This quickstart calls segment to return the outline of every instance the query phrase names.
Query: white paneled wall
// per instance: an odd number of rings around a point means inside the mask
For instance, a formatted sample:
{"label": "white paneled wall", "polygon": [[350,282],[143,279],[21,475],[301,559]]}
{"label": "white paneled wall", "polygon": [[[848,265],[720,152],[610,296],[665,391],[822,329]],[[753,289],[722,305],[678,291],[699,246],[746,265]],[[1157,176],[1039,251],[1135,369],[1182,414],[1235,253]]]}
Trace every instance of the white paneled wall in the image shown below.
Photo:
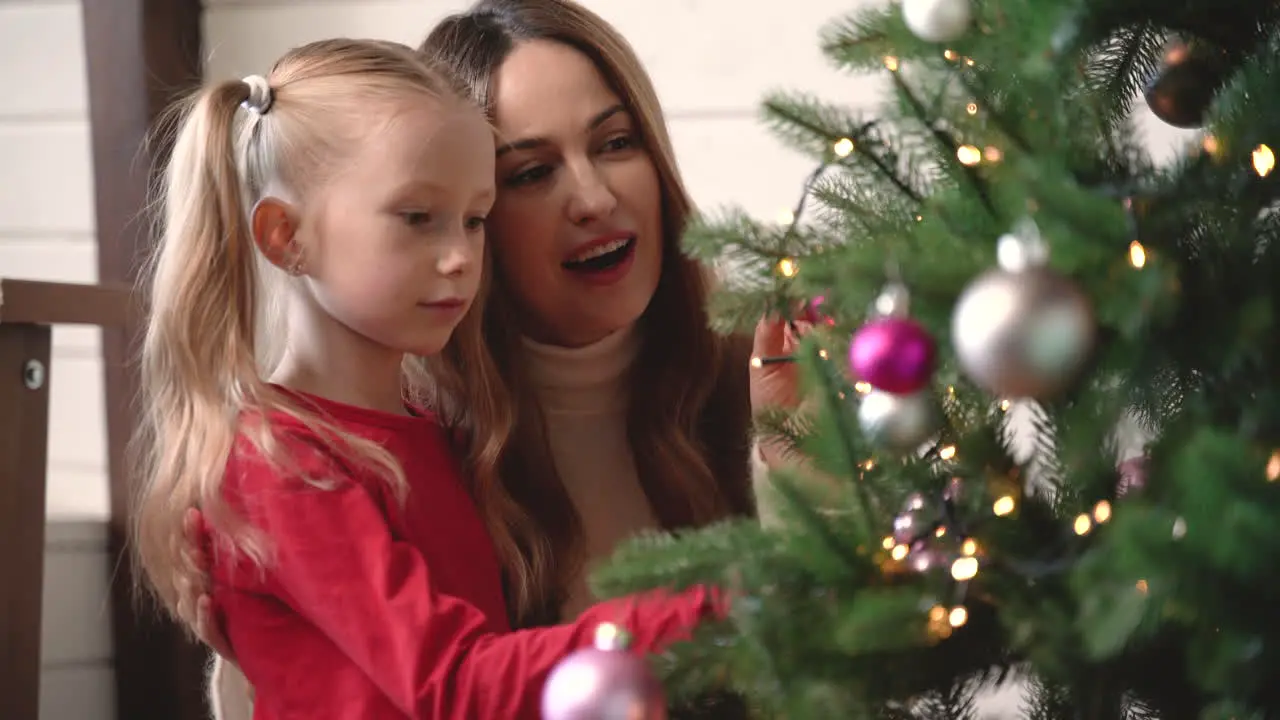
{"label": "white paneled wall", "polygon": [[[0,96],[0,246],[0,276],[91,283],[97,279],[94,231],[91,159],[81,15],[79,0],[29,0],[0,3],[0,87],[7,88]],[[53,518],[106,518],[107,506],[99,336],[97,330],[61,327],[55,331],[50,440],[49,514]]]}
{"label": "white paneled wall", "polygon": [[[810,162],[780,145],[757,121],[758,102],[768,89],[809,90],[833,102],[872,109],[884,97],[877,82],[837,74],[819,53],[816,33],[825,22],[870,0],[808,0],[802,3],[741,3],[734,0],[585,0],[585,4],[616,25],[631,42],[655,81],[669,119],[680,165],[696,202],[705,209],[732,203],[767,219],[793,204]],[[78,0],[0,0],[0,115],[0,276],[86,282],[96,280],[91,168],[81,20]],[[108,512],[99,339],[95,330],[56,331],[50,447],[48,575],[46,579],[45,666],[42,720],[97,720],[109,717],[109,644],[105,598],[107,564],[100,525]],[[206,0],[205,40],[208,74],[218,78],[265,72],[284,49],[315,39],[339,35],[381,37],[416,45],[439,18],[471,4],[466,0]],[[1163,156],[1186,137],[1143,113],[1140,122],[1153,149]]]}
{"label": "white paneled wall", "polygon": [[[0,276],[46,280],[91,283],[97,280],[87,96],[79,0],[16,0],[0,2],[0,139]],[[97,330],[58,328],[54,332],[49,446],[48,519],[42,638],[41,720],[97,720],[111,717],[112,685],[107,583],[110,564],[106,555],[104,524],[108,510],[103,423],[104,414],[99,337]]]}
{"label": "white paneled wall", "polygon": [[[833,17],[856,6],[857,0],[813,0],[796,7],[781,3],[759,3],[749,7],[725,0],[664,0],[661,6],[627,0],[586,0],[585,5],[604,16],[629,39],[654,80],[670,122],[679,162],[696,203],[708,208],[733,202],[762,217],[772,217],[793,204],[806,174],[812,169],[807,159],[776,143],[756,119],[762,92],[774,88],[810,90],[849,104],[874,103],[880,99],[873,82],[841,76],[830,69],[816,45],[818,28]],[[471,5],[465,0],[374,0],[326,3],[207,0],[205,32],[211,77],[236,77],[268,70],[276,57],[291,46],[331,35],[383,37],[416,46],[440,18]]]}

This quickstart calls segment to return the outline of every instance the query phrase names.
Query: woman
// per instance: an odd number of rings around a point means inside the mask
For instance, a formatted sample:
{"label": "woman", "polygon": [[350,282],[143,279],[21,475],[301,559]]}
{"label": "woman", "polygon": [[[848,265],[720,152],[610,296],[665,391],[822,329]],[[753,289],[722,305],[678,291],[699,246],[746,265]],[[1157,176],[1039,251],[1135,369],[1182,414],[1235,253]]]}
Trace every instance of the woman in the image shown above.
{"label": "woman", "polygon": [[[703,267],[679,253],[680,234],[693,209],[678,172],[654,87],[627,42],[599,16],[567,0],[482,0],[467,12],[447,18],[423,42],[421,52],[453,73],[486,109],[498,132],[498,200],[487,221],[487,234],[495,256],[496,283],[485,320],[486,336],[505,381],[500,387],[478,383],[449,359],[433,368],[440,383],[432,402],[465,432],[470,472],[489,495],[478,499],[504,564],[513,627],[529,627],[573,617],[592,600],[585,581],[592,566],[606,559],[619,541],[647,530],[703,526],[722,519],[754,515],[750,418],[752,405],[791,404],[795,369],[782,364],[749,371],[749,341],[718,336],[709,329],[706,304],[710,281]],[[757,330],[755,354],[787,354],[794,340],[780,323],[768,322]],[[202,612],[201,638],[225,652],[225,643]],[[224,707],[225,720],[243,717]],[[244,697],[235,689],[223,698]]]}

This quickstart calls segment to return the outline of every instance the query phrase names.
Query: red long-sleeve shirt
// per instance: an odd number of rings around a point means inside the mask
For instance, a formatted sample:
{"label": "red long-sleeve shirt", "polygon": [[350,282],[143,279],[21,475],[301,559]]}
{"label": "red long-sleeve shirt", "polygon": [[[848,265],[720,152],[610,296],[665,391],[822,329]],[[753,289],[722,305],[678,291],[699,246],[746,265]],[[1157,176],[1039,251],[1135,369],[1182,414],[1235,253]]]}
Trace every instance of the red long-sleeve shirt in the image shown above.
{"label": "red long-sleeve shirt", "polygon": [[[540,693],[549,670],[570,651],[588,644],[599,622],[616,622],[633,632],[635,651],[651,651],[681,637],[706,614],[714,611],[713,594],[699,589],[675,595],[658,593],[594,606],[572,624],[513,632],[508,625],[498,562],[483,523],[464,488],[445,433],[432,418],[393,415],[307,397],[346,430],[380,443],[401,460],[410,488],[405,504],[398,504],[385,482],[353,469],[310,429],[285,415],[272,418],[277,438],[298,463],[298,473],[286,477],[271,469],[246,441],[240,444],[229,461],[224,486],[227,500],[269,539],[271,555],[265,569],[252,565],[245,556],[216,551],[213,566],[215,610],[246,676],[255,689],[255,720],[412,718],[492,720],[537,718]],[[330,483],[323,490],[306,479]]]}

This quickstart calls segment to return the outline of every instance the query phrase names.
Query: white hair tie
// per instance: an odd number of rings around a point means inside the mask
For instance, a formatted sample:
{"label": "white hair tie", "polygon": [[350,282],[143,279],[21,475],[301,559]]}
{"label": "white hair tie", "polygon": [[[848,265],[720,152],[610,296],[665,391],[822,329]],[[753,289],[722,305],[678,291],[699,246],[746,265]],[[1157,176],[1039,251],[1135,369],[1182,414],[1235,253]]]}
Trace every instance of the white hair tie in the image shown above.
{"label": "white hair tie", "polygon": [[243,103],[244,107],[261,115],[266,113],[272,105],[273,99],[273,92],[266,78],[259,75],[252,75],[242,79],[249,89],[249,96]]}

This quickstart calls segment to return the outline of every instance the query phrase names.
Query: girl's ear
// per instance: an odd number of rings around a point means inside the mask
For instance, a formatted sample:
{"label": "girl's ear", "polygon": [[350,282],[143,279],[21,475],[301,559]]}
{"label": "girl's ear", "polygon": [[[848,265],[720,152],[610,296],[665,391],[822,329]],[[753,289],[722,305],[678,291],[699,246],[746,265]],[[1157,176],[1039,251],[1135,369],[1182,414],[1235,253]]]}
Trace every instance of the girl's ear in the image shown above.
{"label": "girl's ear", "polygon": [[302,250],[296,239],[296,213],[291,205],[275,197],[265,197],[256,203],[251,213],[251,224],[254,243],[266,258],[275,266],[292,275],[300,275],[304,272]]}

